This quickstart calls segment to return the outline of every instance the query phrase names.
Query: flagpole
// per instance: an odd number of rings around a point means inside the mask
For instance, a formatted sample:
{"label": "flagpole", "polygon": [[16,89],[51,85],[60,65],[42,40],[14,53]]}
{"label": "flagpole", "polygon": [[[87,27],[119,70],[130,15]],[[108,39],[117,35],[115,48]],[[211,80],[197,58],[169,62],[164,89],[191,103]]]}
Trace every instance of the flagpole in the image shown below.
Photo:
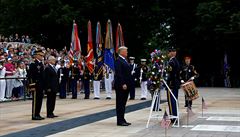
{"label": "flagpole", "polygon": [[165,126],[165,137],[167,137],[167,130]]}
{"label": "flagpole", "polygon": [[203,116],[203,96],[202,98],[202,118]]}

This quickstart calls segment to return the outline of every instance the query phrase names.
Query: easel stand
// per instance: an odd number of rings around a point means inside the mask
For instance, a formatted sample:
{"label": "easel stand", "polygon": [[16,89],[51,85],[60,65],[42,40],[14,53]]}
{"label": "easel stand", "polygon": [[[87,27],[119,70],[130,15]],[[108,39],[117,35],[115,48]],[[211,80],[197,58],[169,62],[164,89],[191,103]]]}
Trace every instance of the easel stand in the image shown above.
{"label": "easel stand", "polygon": [[[154,91],[153,97],[151,105],[149,117],[147,123],[146,128],[148,128],[149,124],[151,119],[161,119],[162,117],[162,115],[161,117],[159,113],[160,105],[160,91],[162,90],[157,90],[159,91]],[[173,97],[176,102],[177,112],[177,116],[169,115],[170,120],[171,119],[175,119],[174,124],[173,122],[172,127],[180,127],[179,120],[179,106],[178,102],[176,98],[169,87],[164,79],[161,80],[163,83],[167,88]],[[156,114],[153,114],[153,111],[154,109]]]}

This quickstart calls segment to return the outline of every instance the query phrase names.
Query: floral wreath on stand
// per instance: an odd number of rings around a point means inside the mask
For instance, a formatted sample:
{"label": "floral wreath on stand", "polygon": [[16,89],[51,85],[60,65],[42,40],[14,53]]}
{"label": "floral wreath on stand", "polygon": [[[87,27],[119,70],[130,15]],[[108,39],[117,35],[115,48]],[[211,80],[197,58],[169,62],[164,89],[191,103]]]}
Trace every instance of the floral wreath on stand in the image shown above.
{"label": "floral wreath on stand", "polygon": [[166,58],[167,60],[165,53],[166,55],[166,52],[156,49],[150,54],[151,56],[151,63],[149,65],[150,71],[147,73],[148,81],[147,87],[151,94],[153,94],[154,91],[159,90],[162,88],[162,84],[161,79],[163,79],[165,76],[166,72],[165,68],[166,64]]}

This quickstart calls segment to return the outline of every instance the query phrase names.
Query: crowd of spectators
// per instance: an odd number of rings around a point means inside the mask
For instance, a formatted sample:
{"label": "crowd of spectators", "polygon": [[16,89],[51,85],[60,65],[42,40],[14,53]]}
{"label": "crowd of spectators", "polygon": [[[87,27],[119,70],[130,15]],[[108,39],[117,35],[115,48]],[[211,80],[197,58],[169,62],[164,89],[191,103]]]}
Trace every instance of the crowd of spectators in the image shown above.
{"label": "crowd of spectators", "polygon": [[7,38],[0,34],[0,101],[11,100],[16,100],[23,97],[25,91],[23,89],[24,86],[27,81],[23,78],[27,77],[29,66],[34,60],[33,55],[35,50],[39,50],[40,49],[45,52],[45,58],[47,58],[51,55],[55,56],[58,60],[63,60],[68,61],[68,58],[66,48],[60,51],[58,51],[55,49],[51,49],[40,46],[42,45],[35,44],[31,44],[31,40],[28,35],[24,35],[20,38],[17,33],[16,35],[15,33],[15,37],[9,36],[11,37]]}

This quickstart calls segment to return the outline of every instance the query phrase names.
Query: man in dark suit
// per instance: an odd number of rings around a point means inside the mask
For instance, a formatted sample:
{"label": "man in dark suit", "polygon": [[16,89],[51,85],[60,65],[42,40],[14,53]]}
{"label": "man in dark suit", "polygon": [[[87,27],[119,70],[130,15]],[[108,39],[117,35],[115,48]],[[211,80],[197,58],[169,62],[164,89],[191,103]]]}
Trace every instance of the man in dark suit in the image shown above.
{"label": "man in dark suit", "polygon": [[130,90],[132,87],[131,83],[133,83],[133,79],[131,75],[131,68],[129,64],[126,59],[127,59],[127,47],[121,46],[118,50],[119,57],[117,59],[115,63],[115,80],[114,85],[116,92],[116,105],[117,121],[117,125],[120,126],[127,126],[132,124],[130,123],[128,123],[125,119],[124,117],[126,104]]}
{"label": "man in dark suit", "polygon": [[44,72],[45,76],[45,85],[47,96],[47,116],[48,118],[52,118],[57,117],[53,112],[55,108],[56,96],[56,92],[58,91],[59,83],[58,85],[58,80],[57,69],[55,68],[56,58],[53,56],[49,56],[48,59],[48,66],[46,67]]}
{"label": "man in dark suit", "polygon": [[33,97],[32,102],[32,120],[43,120],[44,118],[40,116],[40,113],[42,105],[43,95],[44,77],[44,66],[42,61],[44,60],[44,52],[43,54],[42,50],[36,50],[34,53],[34,58],[35,58],[34,62],[30,64],[29,69],[28,78],[29,76],[29,87],[34,90],[31,91],[33,91],[32,96]]}
{"label": "man in dark suit", "polygon": [[[176,57],[176,49],[172,47],[168,49],[168,56],[170,59],[168,65],[168,78],[167,83],[172,92],[177,100],[178,100],[178,91],[180,87],[180,65]],[[171,94],[169,90],[167,90],[167,96],[170,114],[171,115],[176,116],[178,115],[177,104],[174,98]],[[175,118],[174,118],[170,120],[173,122],[175,121]]]}

